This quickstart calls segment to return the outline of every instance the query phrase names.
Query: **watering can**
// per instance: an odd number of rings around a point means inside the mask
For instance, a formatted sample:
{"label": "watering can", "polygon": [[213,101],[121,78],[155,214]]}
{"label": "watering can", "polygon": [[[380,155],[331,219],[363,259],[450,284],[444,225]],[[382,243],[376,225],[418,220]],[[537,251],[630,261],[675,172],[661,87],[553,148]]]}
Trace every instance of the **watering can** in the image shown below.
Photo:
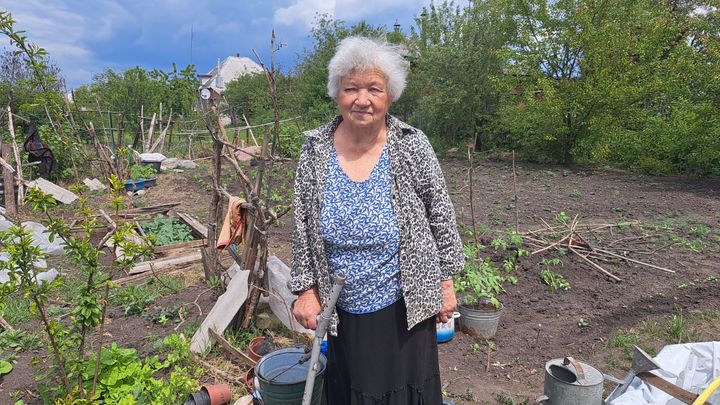
{"label": "watering can", "polygon": [[535,400],[535,405],[598,405],[602,404],[603,386],[603,374],[592,366],[578,361],[571,357],[552,359],[545,364],[545,371],[544,394]]}

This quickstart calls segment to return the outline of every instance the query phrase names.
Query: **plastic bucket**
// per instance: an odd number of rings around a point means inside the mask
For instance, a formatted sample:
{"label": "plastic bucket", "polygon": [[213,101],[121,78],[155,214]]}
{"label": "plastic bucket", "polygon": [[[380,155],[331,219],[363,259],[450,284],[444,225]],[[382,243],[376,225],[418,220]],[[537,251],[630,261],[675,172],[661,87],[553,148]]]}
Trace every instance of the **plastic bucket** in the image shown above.
{"label": "plastic bucket", "polygon": [[145,185],[145,179],[141,178],[139,179],[129,179],[125,181],[124,186],[126,191],[134,191],[143,190]]}
{"label": "plastic bucket", "polygon": [[504,307],[501,303],[500,308],[494,308],[494,306],[488,302],[481,301],[480,305],[486,308],[474,309],[463,305],[459,306],[459,311],[462,317],[462,330],[467,333],[485,339],[490,339],[495,335],[499,321],[500,316]]}
{"label": "plastic bucket", "polygon": [[454,312],[453,315],[448,322],[442,323],[436,323],[436,328],[437,342],[440,343],[446,342],[451,340],[454,338],[455,330],[455,319],[460,317],[462,315],[458,312]]}
{"label": "plastic bucket", "polygon": [[[265,355],[255,367],[256,374],[259,384],[259,390],[265,405],[301,405],[309,364],[309,360],[299,365],[298,362],[305,354],[304,348],[299,347],[281,349]],[[327,362],[326,357],[320,354],[311,400],[312,405],[321,405],[325,370]]]}

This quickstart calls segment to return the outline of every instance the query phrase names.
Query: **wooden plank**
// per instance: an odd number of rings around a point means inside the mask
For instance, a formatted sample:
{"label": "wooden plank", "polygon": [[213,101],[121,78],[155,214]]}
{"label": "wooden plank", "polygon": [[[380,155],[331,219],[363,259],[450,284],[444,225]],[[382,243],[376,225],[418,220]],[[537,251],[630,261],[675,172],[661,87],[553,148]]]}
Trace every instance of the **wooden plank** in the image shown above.
{"label": "wooden plank", "polygon": [[207,227],[196,220],[189,215],[181,212],[177,212],[178,217],[197,233],[197,236],[207,239],[208,235],[208,231]]}
{"label": "wooden plank", "polygon": [[13,151],[16,162],[16,167],[18,180],[18,191],[17,196],[19,204],[22,205],[24,198],[23,179],[23,175],[22,166],[15,135],[13,120],[13,114],[10,105],[7,106],[8,118],[8,125],[12,143]]}
{"label": "wooden plank", "polygon": [[203,247],[205,246],[205,240],[192,241],[197,243],[193,246],[182,246],[170,249],[166,249],[161,251],[155,251],[155,258],[157,259],[185,255],[199,251]]}
{"label": "wooden plank", "polygon": [[235,316],[247,298],[248,294],[248,277],[250,273],[247,269],[237,273],[232,279],[227,288],[226,292],[221,295],[191,340],[191,352],[198,354],[202,354],[212,345],[213,340],[208,331],[210,328],[214,329],[217,333],[222,334]]}
{"label": "wooden plank", "polygon": [[198,248],[205,245],[205,240],[201,239],[194,240],[166,245],[154,247],[153,251],[157,254],[175,250],[180,249],[194,248]]}
{"label": "wooden plank", "polygon": [[193,267],[189,266],[185,266],[181,268],[177,268],[169,267],[162,269],[155,269],[154,273],[150,272],[141,273],[113,280],[113,282],[120,286],[132,283],[137,283],[142,281],[154,275],[156,276],[173,274],[180,271],[185,271]]}
{"label": "wooden plank", "polygon": [[181,204],[180,202],[172,202],[168,203],[165,203],[146,207],[138,208],[127,209],[119,212],[120,217],[126,214],[134,215],[139,214],[143,214],[159,212],[165,212],[172,208]]}
{"label": "wooden plank", "polygon": [[78,196],[74,193],[55,184],[47,180],[42,178],[37,178],[39,179],[28,182],[27,183],[28,188],[33,188],[35,187],[48,194],[60,202],[65,204],[69,204],[78,199]]}
{"label": "wooden plank", "polygon": [[151,266],[155,271],[166,268],[180,268],[197,262],[201,260],[201,255],[198,249],[196,252],[177,257],[172,257],[138,263],[129,272],[130,275],[146,272],[151,270]]}
{"label": "wooden plank", "polygon": [[[3,169],[3,193],[5,206],[7,215],[14,218],[17,214],[17,207],[15,199],[14,181],[14,177],[11,171],[12,167],[10,169],[6,168]],[[2,156],[4,159],[8,159],[10,150],[9,145],[0,145]]]}
{"label": "wooden plank", "polygon": [[247,355],[236,348],[220,334],[213,329],[209,327],[208,332],[211,338],[215,340],[223,350],[233,358],[239,361],[240,363],[251,367],[255,366],[256,362],[251,358]]}

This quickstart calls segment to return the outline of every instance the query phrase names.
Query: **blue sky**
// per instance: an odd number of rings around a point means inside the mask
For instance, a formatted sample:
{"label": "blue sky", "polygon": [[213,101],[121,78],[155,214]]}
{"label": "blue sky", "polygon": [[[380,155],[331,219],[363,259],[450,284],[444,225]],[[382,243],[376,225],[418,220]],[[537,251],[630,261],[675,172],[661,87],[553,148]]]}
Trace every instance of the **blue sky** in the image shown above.
{"label": "blue sky", "polygon": [[[318,13],[328,14],[349,23],[365,20],[371,24],[391,27],[397,19],[406,33],[413,23],[413,19],[431,0],[149,0],[0,0],[0,8],[11,12],[16,21],[16,28],[26,30],[29,39],[49,51],[51,58],[61,69],[70,89],[91,81],[93,74],[100,73],[106,68],[121,70],[136,66],[169,70],[174,61],[182,68],[191,62],[190,41],[191,26],[193,33],[192,61],[200,74],[209,71],[218,59],[238,53],[253,59],[252,48],[256,49],[265,62],[269,64],[269,45],[271,30],[275,28],[278,41],[286,45],[276,54],[276,63],[286,70],[294,66],[298,53],[311,46],[310,29]],[[9,42],[4,39],[0,46],[9,48]]]}

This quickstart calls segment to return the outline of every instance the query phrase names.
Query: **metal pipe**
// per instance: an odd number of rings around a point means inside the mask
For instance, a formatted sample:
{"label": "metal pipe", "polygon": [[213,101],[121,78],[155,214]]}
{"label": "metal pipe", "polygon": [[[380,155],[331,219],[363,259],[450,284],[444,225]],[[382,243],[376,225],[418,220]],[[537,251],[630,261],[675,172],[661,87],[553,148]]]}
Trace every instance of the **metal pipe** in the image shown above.
{"label": "metal pipe", "polygon": [[326,333],[328,325],[335,307],[337,300],[345,282],[345,276],[342,274],[338,274],[335,279],[328,301],[326,302],[322,313],[318,316],[318,320],[310,358],[310,362],[306,379],[305,389],[303,394],[302,405],[310,405],[312,397],[312,393],[313,389],[319,361],[319,356],[322,342]]}

